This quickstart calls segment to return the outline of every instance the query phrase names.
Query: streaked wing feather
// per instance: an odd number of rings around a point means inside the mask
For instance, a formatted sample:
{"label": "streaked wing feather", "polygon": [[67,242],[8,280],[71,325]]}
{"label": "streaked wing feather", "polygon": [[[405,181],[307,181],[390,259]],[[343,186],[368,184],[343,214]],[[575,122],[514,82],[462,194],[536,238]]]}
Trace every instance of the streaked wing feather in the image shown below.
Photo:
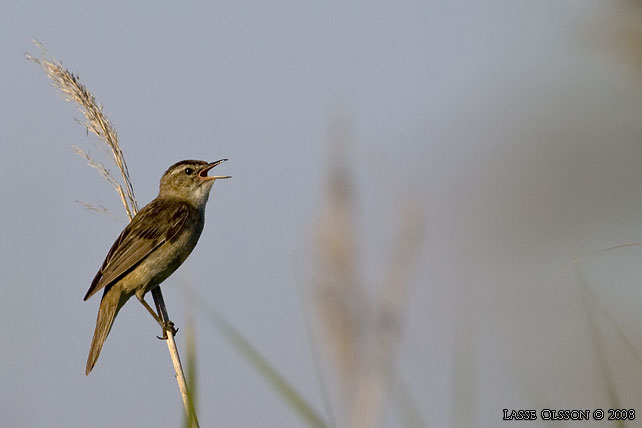
{"label": "streaked wing feather", "polygon": [[188,217],[190,212],[189,207],[185,204],[167,204],[162,201],[154,200],[140,211],[132,221],[123,231],[111,248],[101,268],[96,275],[84,299],[84,301],[100,290],[111,285],[133,269],[155,250],[178,233]]}

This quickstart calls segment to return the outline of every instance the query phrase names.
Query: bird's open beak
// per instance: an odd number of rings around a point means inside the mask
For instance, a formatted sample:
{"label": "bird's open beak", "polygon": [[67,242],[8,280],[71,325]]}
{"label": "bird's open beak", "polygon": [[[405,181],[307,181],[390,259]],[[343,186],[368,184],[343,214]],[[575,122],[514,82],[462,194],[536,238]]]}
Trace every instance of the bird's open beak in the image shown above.
{"label": "bird's open beak", "polygon": [[220,159],[205,166],[199,173],[199,177],[200,177],[205,181],[210,181],[218,179],[224,179],[231,178],[231,176],[208,176],[208,171],[218,165],[228,160],[229,159]]}

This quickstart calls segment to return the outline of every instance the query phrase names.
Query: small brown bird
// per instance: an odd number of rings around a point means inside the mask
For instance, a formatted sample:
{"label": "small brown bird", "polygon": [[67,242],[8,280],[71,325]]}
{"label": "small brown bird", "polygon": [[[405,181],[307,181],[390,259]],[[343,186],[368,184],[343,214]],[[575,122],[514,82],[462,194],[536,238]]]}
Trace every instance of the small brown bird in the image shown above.
{"label": "small brown bird", "polygon": [[116,315],[129,298],[135,295],[156,320],[162,324],[160,317],[144,300],[145,294],[159,285],[184,262],[196,245],[203,229],[205,207],[214,180],[230,178],[230,176],[208,176],[208,171],[226,160],[222,159],[212,163],[196,160],[185,160],[172,165],[161,177],[159,195],[141,210],[124,229],[111,248],[84,298],[86,300],[99,291],[104,289],[86,367],[86,375],[90,373],[97,360],[104,342],[110,331]]}

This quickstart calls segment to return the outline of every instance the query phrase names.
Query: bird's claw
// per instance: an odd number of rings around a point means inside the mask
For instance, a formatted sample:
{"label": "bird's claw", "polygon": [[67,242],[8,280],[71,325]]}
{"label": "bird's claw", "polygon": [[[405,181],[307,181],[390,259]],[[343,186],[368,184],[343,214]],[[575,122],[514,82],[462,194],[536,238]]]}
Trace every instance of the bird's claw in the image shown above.
{"label": "bird's claw", "polygon": [[175,336],[179,329],[176,327],[172,321],[168,321],[164,323],[163,328],[163,336],[161,337],[157,336],[158,339],[163,340],[167,340],[168,338],[167,332],[170,332],[173,338]]}

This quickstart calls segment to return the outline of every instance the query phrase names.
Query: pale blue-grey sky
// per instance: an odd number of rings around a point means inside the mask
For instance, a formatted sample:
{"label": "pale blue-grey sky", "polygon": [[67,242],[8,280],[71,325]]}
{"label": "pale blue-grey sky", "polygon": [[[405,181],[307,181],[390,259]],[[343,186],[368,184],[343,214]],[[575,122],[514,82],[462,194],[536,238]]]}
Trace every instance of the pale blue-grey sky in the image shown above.
{"label": "pale blue-grey sky", "polygon": [[[608,246],[642,240],[642,90],[634,45],[638,10],[626,2],[471,2],[455,1],[293,2],[84,2],[63,0],[55,2],[5,2],[0,9],[2,156],[0,206],[0,341],[0,425],[10,427],[178,426],[182,410],[165,345],[155,337],[159,329],[136,302],[121,311],[94,371],[85,378],[84,367],[99,300],[81,300],[122,224],[79,207],[76,200],[103,205],[120,214],[119,201],[107,183],[69,149],[74,144],[102,157],[100,146],[73,121],[81,114],[55,92],[40,69],[25,59],[24,52],[39,53],[31,41],[35,36],[94,92],[117,129],[140,204],[152,200],[164,169],[179,159],[231,159],[220,170],[234,179],[214,184],[201,242],[186,264],[162,287],[173,319],[180,328],[187,323],[185,283],[222,312],[323,413],[323,406],[309,341],[302,296],[312,280],[314,233],[324,202],[325,177],[330,169],[329,127],[338,120],[349,124],[350,143],[343,149],[355,181],[355,232],[359,240],[361,272],[372,291],[386,272],[402,205],[411,198],[425,213],[426,234],[413,274],[397,368],[430,426],[498,426],[503,408],[608,408],[610,404],[589,338],[576,278],[564,267],[569,261]],[[196,314],[201,427],[300,427],[301,422],[197,310]],[[634,349],[642,349],[637,301],[642,300],[633,248],[622,259],[615,255],[586,274]],[[627,351],[620,352],[629,369],[625,377],[614,374],[623,407],[636,406],[642,370]],[[386,427],[402,427],[394,406],[387,408]]]}

